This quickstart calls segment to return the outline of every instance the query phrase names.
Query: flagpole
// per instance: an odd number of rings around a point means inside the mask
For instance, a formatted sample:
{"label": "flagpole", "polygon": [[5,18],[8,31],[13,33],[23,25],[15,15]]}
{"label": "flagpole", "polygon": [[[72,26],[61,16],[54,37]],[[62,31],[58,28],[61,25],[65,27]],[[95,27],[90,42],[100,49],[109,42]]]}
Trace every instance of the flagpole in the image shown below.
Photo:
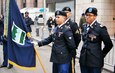
{"label": "flagpole", "polygon": [[8,24],[9,11],[9,1],[11,0],[4,0],[6,1],[5,5],[5,9],[4,20],[4,35],[7,36]]}
{"label": "flagpole", "polygon": [[36,53],[38,59],[41,65],[44,72],[45,73],[46,73],[46,71],[44,67],[39,54],[37,50],[36,49],[35,45],[34,44],[34,49]]}
{"label": "flagpole", "polygon": [[74,73],[74,58],[72,58],[72,73]]}

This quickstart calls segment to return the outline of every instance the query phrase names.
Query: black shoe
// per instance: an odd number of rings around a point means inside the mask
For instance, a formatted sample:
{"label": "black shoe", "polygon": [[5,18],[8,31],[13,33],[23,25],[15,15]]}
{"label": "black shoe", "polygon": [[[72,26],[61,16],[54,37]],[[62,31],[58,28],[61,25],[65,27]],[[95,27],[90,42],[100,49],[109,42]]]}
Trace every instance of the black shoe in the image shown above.
{"label": "black shoe", "polygon": [[8,67],[8,69],[14,68],[12,67],[14,66],[10,64]]}
{"label": "black shoe", "polygon": [[6,67],[8,66],[2,65],[1,64],[0,68]]}

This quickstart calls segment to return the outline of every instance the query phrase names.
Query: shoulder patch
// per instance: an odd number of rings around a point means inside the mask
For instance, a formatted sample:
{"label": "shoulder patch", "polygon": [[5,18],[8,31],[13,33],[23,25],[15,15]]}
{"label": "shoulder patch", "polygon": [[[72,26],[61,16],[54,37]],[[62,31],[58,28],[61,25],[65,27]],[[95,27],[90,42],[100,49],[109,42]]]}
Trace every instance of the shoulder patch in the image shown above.
{"label": "shoulder patch", "polygon": [[80,34],[80,31],[78,30],[76,30],[75,34]]}

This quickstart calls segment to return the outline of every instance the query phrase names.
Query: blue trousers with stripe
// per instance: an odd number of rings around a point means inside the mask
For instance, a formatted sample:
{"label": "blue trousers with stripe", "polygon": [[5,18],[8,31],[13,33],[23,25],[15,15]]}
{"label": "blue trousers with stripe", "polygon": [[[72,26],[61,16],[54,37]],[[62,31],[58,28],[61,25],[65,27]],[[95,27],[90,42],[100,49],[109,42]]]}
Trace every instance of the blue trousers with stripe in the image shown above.
{"label": "blue trousers with stripe", "polygon": [[53,63],[53,71],[51,72],[56,73],[69,73],[69,69],[70,63],[63,63],[61,64],[57,63]]}
{"label": "blue trousers with stripe", "polygon": [[101,68],[99,67],[92,67],[80,66],[81,72],[82,73],[101,73]]}

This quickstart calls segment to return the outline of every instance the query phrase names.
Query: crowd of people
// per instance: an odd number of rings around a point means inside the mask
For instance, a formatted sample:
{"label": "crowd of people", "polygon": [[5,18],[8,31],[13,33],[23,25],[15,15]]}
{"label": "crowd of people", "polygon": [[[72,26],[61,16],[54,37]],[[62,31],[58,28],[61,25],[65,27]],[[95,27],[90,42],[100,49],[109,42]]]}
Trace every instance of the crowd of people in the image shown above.
{"label": "crowd of people", "polygon": [[[79,60],[81,73],[101,73],[104,63],[104,59],[107,54],[111,49],[113,46],[112,42],[108,33],[106,26],[101,25],[96,19],[98,15],[98,11],[97,8],[93,7],[90,7],[86,9],[85,13],[83,13],[79,23],[79,27],[77,23],[72,21],[71,19],[71,15],[72,15],[70,7],[65,7],[61,10],[57,10],[55,13],[55,19],[54,19],[51,17],[50,16],[46,24],[48,25],[49,35],[49,37],[40,41],[38,41],[38,46],[43,46],[48,44],[52,42],[52,51],[50,61],[53,62],[52,71],[52,73],[75,73],[75,67],[72,71],[73,68],[71,67],[75,66],[76,50],[77,49],[78,49],[79,44],[81,40],[83,41],[82,48],[80,53],[80,57]],[[34,24],[32,20],[29,16],[29,12],[25,12],[25,16],[24,19],[26,23],[27,27],[30,33],[31,31],[32,33],[30,25],[32,25]],[[2,19],[0,19],[0,28],[3,26],[3,23],[1,23]],[[56,25],[55,26],[54,30],[52,30],[52,25]],[[6,67],[7,65],[2,64],[1,68],[2,67]],[[102,41],[104,44],[104,48],[100,47],[102,46]],[[0,33],[1,34],[3,34],[3,30],[1,30]],[[74,64],[71,62],[74,61]],[[4,52],[4,56],[6,55]],[[6,50],[4,49],[3,49],[4,51]],[[4,60],[5,62],[5,57]],[[82,36],[82,40],[81,38]],[[52,32],[54,33],[51,33]]]}

